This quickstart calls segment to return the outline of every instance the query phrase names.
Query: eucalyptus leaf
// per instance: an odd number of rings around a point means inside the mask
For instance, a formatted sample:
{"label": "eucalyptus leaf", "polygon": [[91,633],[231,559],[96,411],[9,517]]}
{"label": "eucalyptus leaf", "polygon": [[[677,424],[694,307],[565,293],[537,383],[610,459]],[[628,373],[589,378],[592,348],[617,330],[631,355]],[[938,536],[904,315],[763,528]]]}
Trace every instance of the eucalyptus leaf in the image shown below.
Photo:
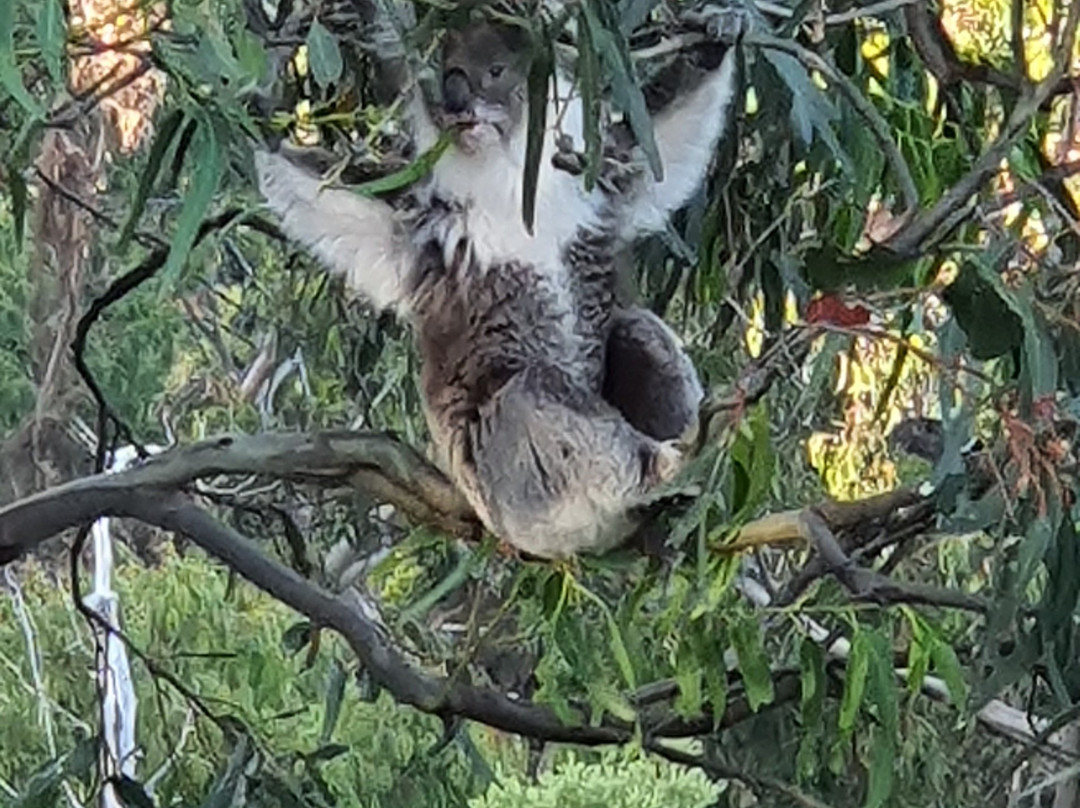
{"label": "eucalyptus leaf", "polygon": [[583,19],[590,31],[589,35],[612,82],[612,98],[616,106],[625,113],[637,142],[644,152],[655,180],[660,181],[663,177],[663,169],[654,134],[652,119],[629,57],[629,47],[616,22],[612,19],[613,9],[610,4],[599,0],[582,0]]}
{"label": "eucalyptus leaf", "polygon": [[62,84],[64,80],[64,62],[67,32],[64,10],[60,0],[41,0],[41,6],[37,19],[36,32],[37,40],[44,61],[51,77],[56,84]]}
{"label": "eucalyptus leaf", "polygon": [[869,669],[871,651],[868,633],[858,629],[852,642],[850,655],[847,662],[844,688],[838,720],[838,726],[844,738],[850,735],[855,726],[856,718],[863,703]]}
{"label": "eucalyptus leaf", "polygon": [[527,135],[523,183],[522,218],[527,231],[532,234],[534,230],[536,211],[536,199],[546,125],[548,91],[555,65],[554,45],[547,36],[534,37],[534,52],[531,61],[527,87],[528,103]]}
{"label": "eucalyptus leaf", "polygon": [[806,147],[810,146],[816,134],[828,147],[834,156],[848,172],[852,171],[851,159],[839,143],[831,124],[839,117],[836,108],[825,92],[812,81],[805,67],[792,55],[764,47],[762,54],[788,88],[790,95],[790,120],[797,135]]}
{"label": "eucalyptus leaf", "polygon": [[154,801],[141,783],[126,776],[122,775],[113,780],[113,784],[125,808],[156,808]]}
{"label": "eucalyptus leaf", "polygon": [[332,736],[340,715],[344,697],[347,675],[343,665],[336,658],[330,666],[326,681],[326,704],[320,738],[321,743],[328,744]]}
{"label": "eucalyptus leaf", "polygon": [[427,176],[452,142],[452,136],[448,133],[443,133],[432,147],[420,155],[407,166],[393,173],[351,188],[352,191],[366,197],[374,197],[404,188]]}
{"label": "eucalyptus leaf", "polygon": [[222,171],[222,157],[217,131],[204,112],[196,115],[198,122],[189,154],[194,166],[190,185],[187,189],[167,258],[161,273],[160,296],[172,293],[197,237],[198,231],[218,188]]}
{"label": "eucalyptus leaf", "polygon": [[14,0],[4,0],[0,5],[0,86],[11,97],[34,119],[44,118],[44,110],[26,89],[16,56],[14,42]]}
{"label": "eucalyptus leaf", "polygon": [[25,230],[28,196],[28,189],[20,165],[9,164],[4,171],[11,202],[11,212],[16,250],[21,251]]}
{"label": "eucalyptus leaf", "polygon": [[138,185],[130,207],[129,213],[118,240],[118,248],[124,247],[130,240],[136,228],[168,152],[186,117],[183,109],[176,109],[167,114],[158,127],[144,169],[140,172]]}
{"label": "eucalyptus leaf", "polygon": [[318,85],[324,88],[338,81],[342,76],[344,64],[341,52],[336,39],[319,20],[315,18],[311,25],[306,40],[309,62],[312,76]]}
{"label": "eucalyptus leaf", "polygon": [[592,28],[589,24],[587,16],[582,9],[579,13],[579,30],[577,80],[581,96],[583,136],[585,148],[585,161],[584,184],[587,191],[591,191],[595,184],[600,170],[602,154],[600,127],[601,103],[601,85],[600,60],[592,36]]}
{"label": "eucalyptus leaf", "polygon": [[871,761],[869,771],[865,808],[879,808],[887,804],[888,800],[892,793],[895,777],[894,773],[897,755],[895,742],[888,738],[882,738],[880,732],[875,732],[873,741],[870,748]]}
{"label": "eucalyptus leaf", "polygon": [[752,618],[743,616],[739,618],[731,628],[731,638],[738,661],[739,669],[746,689],[747,699],[752,710],[756,712],[761,706],[771,703],[775,696],[768,660],[764,651],[759,623]]}

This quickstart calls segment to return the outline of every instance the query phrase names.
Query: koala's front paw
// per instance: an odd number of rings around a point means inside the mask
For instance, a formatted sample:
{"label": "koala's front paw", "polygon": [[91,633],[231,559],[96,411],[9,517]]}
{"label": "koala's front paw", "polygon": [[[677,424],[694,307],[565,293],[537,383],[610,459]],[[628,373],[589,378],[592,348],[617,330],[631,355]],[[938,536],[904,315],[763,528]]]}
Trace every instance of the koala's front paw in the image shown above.
{"label": "koala's front paw", "polygon": [[671,440],[660,443],[654,459],[654,477],[656,484],[661,485],[668,483],[678,474],[684,464],[684,453],[677,440]]}

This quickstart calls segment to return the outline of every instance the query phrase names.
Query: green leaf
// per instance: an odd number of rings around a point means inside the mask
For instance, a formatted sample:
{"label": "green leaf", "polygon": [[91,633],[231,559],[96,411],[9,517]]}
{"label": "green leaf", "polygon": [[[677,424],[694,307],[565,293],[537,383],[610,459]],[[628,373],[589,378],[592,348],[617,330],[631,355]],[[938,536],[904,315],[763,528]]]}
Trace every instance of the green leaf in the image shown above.
{"label": "green leaf", "polygon": [[595,680],[589,685],[589,694],[594,705],[618,719],[627,723],[634,723],[637,717],[634,708],[622,694],[606,682]]}
{"label": "green leaf", "polygon": [[242,29],[234,36],[233,45],[239,67],[250,83],[257,85],[262,82],[266,75],[269,64],[269,60],[262,41],[257,35],[246,29]]}
{"label": "green leaf", "polygon": [[745,515],[762,503],[769,492],[775,467],[775,458],[771,441],[767,406],[763,401],[752,409],[748,418],[743,421],[731,449],[732,459],[737,463],[744,475],[745,488],[741,491],[742,496],[735,495],[732,500],[735,518]]}
{"label": "green leaf", "polygon": [[36,35],[41,54],[51,77],[58,85],[64,82],[64,59],[66,47],[66,21],[60,0],[43,0],[37,19]]}
{"label": "green leaf", "polygon": [[879,737],[881,733],[875,732],[871,747],[871,762],[868,774],[867,794],[865,804],[866,808],[879,808],[886,803],[893,790],[894,774],[896,763],[896,747],[894,742],[889,739]]}
{"label": "green leaf", "polygon": [[628,36],[646,20],[654,7],[658,4],[659,0],[629,0],[625,4],[619,25],[620,30],[624,36]]}
{"label": "green leaf", "polygon": [[11,202],[11,212],[12,216],[16,251],[21,251],[25,228],[25,221],[28,197],[28,189],[21,169],[18,165],[8,164],[5,169]]}
{"label": "green leaf", "polygon": [[931,654],[933,638],[930,629],[920,617],[912,610],[906,607],[902,607],[902,611],[909,623],[911,634],[911,640],[908,648],[907,665],[908,669],[907,686],[909,693],[914,694],[920,690],[931,663]]}
{"label": "green leaf", "polygon": [[802,727],[799,747],[796,757],[796,773],[801,780],[814,781],[819,768],[820,728],[825,700],[826,685],[825,656],[821,646],[809,638],[803,638],[800,647],[801,721]]}
{"label": "green leaf", "polygon": [[201,808],[228,808],[234,805],[240,789],[245,767],[254,753],[251,741],[246,735],[240,735],[234,747],[231,752],[226,766],[220,777],[215,781],[209,794],[202,804]]}
{"label": "green leaf", "polygon": [[14,803],[13,808],[52,808],[61,802],[60,786],[64,775],[62,759],[55,759],[50,761],[33,773],[28,780],[24,788]]}
{"label": "green leaf", "polygon": [[118,242],[118,248],[123,248],[133,235],[169,149],[182,124],[187,119],[182,109],[175,109],[167,115],[158,128],[148,156],[147,163],[140,174],[139,183],[131,203],[131,210],[122,230]]}
{"label": "green leaf", "polygon": [[883,731],[893,744],[899,734],[899,713],[894,674],[892,648],[890,640],[877,629],[868,632],[869,653],[868,676],[868,700],[874,706]]}
{"label": "green leaf", "polygon": [[790,92],[790,102],[789,115],[796,134],[807,148],[811,145],[816,134],[849,173],[853,170],[850,157],[841,146],[832,128],[832,123],[838,116],[837,110],[825,92],[812,82],[805,67],[794,57],[786,53],[767,48],[760,51]]}
{"label": "green leaf", "polygon": [[80,739],[64,762],[64,777],[86,780],[93,769],[98,760],[99,746],[99,738],[93,734]]}
{"label": "green leaf", "polygon": [[311,621],[303,620],[290,625],[283,634],[281,640],[282,646],[288,654],[293,655],[297,653],[305,647],[311,641],[312,627]]}
{"label": "green leaf", "polygon": [[764,650],[759,625],[755,619],[743,616],[737,619],[731,630],[732,643],[738,659],[738,663],[751,709],[756,712],[760,706],[771,703],[774,698],[774,692],[770,669]]}
{"label": "green leaf", "polygon": [[838,722],[838,726],[843,736],[848,737],[853,730],[856,718],[864,698],[869,667],[870,644],[866,632],[859,630],[855,635],[847,665],[845,682]]}
{"label": "green leaf", "polygon": [[436,143],[407,166],[386,176],[375,179],[351,188],[354,192],[366,197],[373,198],[381,194],[388,193],[410,185],[428,175],[452,142],[451,134],[443,132]]}
{"label": "green leaf", "polygon": [[566,600],[570,577],[558,570],[552,570],[545,579],[542,588],[542,597],[543,611],[546,618],[552,622],[556,621],[561,613]]}
{"label": "green leaf", "polygon": [[609,642],[611,651],[626,685],[632,690],[637,688],[635,671],[620,630],[611,612],[605,614],[609,632]]}
{"label": "green leaf", "polygon": [[818,643],[809,638],[804,638],[800,644],[800,673],[801,695],[800,703],[802,724],[805,731],[812,733],[822,717],[826,691],[826,676],[824,651]]}
{"label": "green leaf", "polygon": [[328,743],[332,736],[339,718],[343,701],[347,676],[344,668],[338,659],[334,659],[327,674],[326,691],[326,705],[320,737],[320,742],[324,744]]}
{"label": "green leaf", "polygon": [[986,360],[1003,355],[1022,343],[1024,336],[1021,320],[1011,309],[993,283],[984,276],[974,261],[968,261],[961,266],[954,281],[944,290],[943,298],[952,310],[958,324],[967,338],[971,354],[975,359]]}
{"label": "green leaf", "polygon": [[317,84],[324,88],[340,79],[343,71],[343,59],[336,39],[322,24],[319,20],[315,19],[311,24],[306,41],[310,66],[312,75]]}
{"label": "green leaf", "polygon": [[945,683],[951,700],[954,705],[962,709],[967,705],[968,689],[964,674],[954,649],[939,636],[934,635],[930,650],[935,672]]}
{"label": "green leaf", "polygon": [[0,86],[34,119],[44,118],[44,111],[25,87],[16,57],[14,45],[14,0],[4,0],[0,5]]}
{"label": "green leaf", "polygon": [[600,63],[592,37],[592,30],[584,10],[579,10],[579,30],[577,79],[581,97],[583,119],[582,123],[585,158],[584,187],[587,191],[591,191],[595,184],[601,167],[602,147],[600,131],[601,97],[601,86]]}
{"label": "green leaf", "polygon": [[527,231],[532,234],[534,229],[536,197],[546,124],[548,91],[554,67],[554,43],[543,33],[534,39],[535,51],[531,62],[527,85],[528,107],[527,135],[523,184],[522,217]]}
{"label": "green leaf", "polygon": [[717,642],[716,652],[707,656],[702,655],[705,689],[714,722],[714,727],[719,725],[725,714],[727,701],[727,672],[724,664],[723,649]]}
{"label": "green leaf", "polygon": [[614,9],[612,4],[598,0],[585,0],[582,4],[585,21],[596,49],[612,80],[612,99],[617,107],[625,113],[635,138],[645,154],[655,180],[659,182],[663,177],[663,167],[655,140],[652,119],[629,57],[629,47],[616,21],[612,17]]}
{"label": "green leaf", "polygon": [[159,295],[163,297],[172,291],[195,243],[200,226],[217,190],[221,176],[222,166],[220,147],[215,129],[204,113],[198,113],[198,126],[188,152],[189,162],[194,162],[194,171],[190,185],[186,191],[177,226],[161,276]]}
{"label": "green leaf", "polygon": [[700,713],[703,700],[702,683],[702,670],[700,662],[693,650],[689,641],[685,640],[678,645],[676,662],[675,681],[678,686],[678,694],[672,707],[677,714],[684,717],[694,716]]}

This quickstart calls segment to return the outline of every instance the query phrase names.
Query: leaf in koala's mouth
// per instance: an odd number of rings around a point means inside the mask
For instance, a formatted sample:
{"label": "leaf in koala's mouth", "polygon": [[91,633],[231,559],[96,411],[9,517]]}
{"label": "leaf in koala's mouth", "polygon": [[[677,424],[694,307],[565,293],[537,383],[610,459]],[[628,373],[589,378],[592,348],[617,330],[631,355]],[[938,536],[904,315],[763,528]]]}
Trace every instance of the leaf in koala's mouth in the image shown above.
{"label": "leaf in koala's mouth", "polygon": [[352,187],[352,191],[366,197],[374,197],[378,195],[400,189],[415,182],[429,174],[436,163],[451,144],[451,136],[444,132],[440,136],[434,145],[416,158],[413,162],[401,169],[386,176]]}

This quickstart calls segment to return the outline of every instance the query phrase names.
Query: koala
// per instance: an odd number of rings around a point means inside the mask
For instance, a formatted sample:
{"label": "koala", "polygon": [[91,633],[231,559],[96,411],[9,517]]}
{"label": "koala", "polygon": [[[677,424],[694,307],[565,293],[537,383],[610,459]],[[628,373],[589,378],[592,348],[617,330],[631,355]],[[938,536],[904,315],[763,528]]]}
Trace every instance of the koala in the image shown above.
{"label": "koala", "polygon": [[[414,92],[407,112],[418,150],[430,149],[444,132],[453,139],[429,176],[392,204],[324,183],[281,153],[255,151],[259,188],[287,235],[305,247],[375,309],[390,309],[412,326],[421,360],[420,391],[437,461],[464,494],[487,529],[523,554],[549,559],[604,552],[622,544],[640,524],[645,495],[674,475],[682,463],[678,441],[694,431],[704,391],[676,335],[661,319],[645,309],[620,305],[616,299],[616,255],[637,237],[659,229],[701,184],[725,126],[736,85],[734,47],[727,49],[718,66],[654,117],[654,134],[664,171],[659,181],[644,169],[617,191],[607,182],[586,191],[580,178],[553,167],[557,138],[546,136],[537,186],[534,229],[529,233],[520,216],[527,135],[529,43],[520,29],[486,20],[446,33],[441,56],[441,98],[433,102]],[[583,112],[569,76],[559,75],[548,99],[550,122],[560,115],[565,132],[580,132]]]}

